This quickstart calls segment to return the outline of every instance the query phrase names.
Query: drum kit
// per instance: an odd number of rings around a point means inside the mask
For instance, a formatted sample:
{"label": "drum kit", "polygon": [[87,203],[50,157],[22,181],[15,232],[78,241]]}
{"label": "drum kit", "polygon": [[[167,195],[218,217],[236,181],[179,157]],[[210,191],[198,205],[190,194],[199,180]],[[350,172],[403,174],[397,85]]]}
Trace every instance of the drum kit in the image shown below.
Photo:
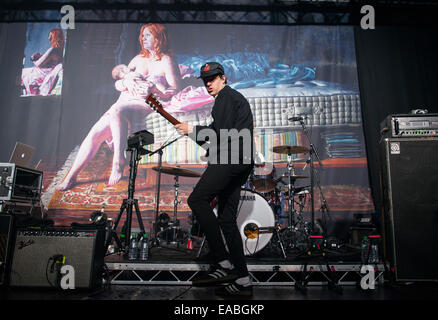
{"label": "drum kit", "polygon": [[[254,168],[245,185],[242,186],[238,210],[237,223],[242,239],[245,255],[251,256],[268,246],[275,246],[281,250],[282,257],[286,258],[286,251],[291,248],[299,247],[299,241],[309,235],[311,231],[309,222],[304,220],[303,213],[307,199],[310,194],[309,186],[296,186],[296,181],[308,179],[308,176],[299,175],[295,173],[296,162],[306,162],[306,167],[309,160],[301,158],[293,158],[294,155],[308,153],[308,148],[300,146],[281,145],[273,148],[273,152],[278,154],[287,155],[287,161],[286,172],[277,177],[277,170],[273,163],[267,162],[261,154],[257,154]],[[174,206],[173,219],[165,212],[160,213],[156,222],[159,229],[158,238],[170,244],[175,244],[179,245],[195,237],[203,237],[198,223],[193,215],[190,220],[191,226],[189,231],[182,230],[178,218],[178,206],[181,202],[179,198],[179,177],[188,177],[199,178],[201,174],[192,170],[168,166],[152,167],[156,171],[174,176]],[[205,241],[204,236],[198,255],[199,256]],[[212,207],[217,215],[217,209],[212,202]]]}
{"label": "drum kit", "polygon": [[[294,155],[308,153],[310,149],[300,146],[281,145],[273,147],[273,152],[278,154],[287,155],[287,161],[286,172],[277,176],[277,170],[273,164],[265,161],[263,156],[259,154],[256,158],[254,169],[242,191],[241,196],[242,205],[238,215],[237,221],[242,238],[245,254],[248,256],[253,255],[268,246],[275,246],[281,250],[281,255],[286,258],[286,250],[299,246],[298,240],[305,238],[310,232],[309,223],[304,220],[303,213],[307,198],[310,193],[309,186],[295,186],[298,180],[308,179],[310,177],[296,174],[295,167],[297,162],[307,162],[307,159],[299,158],[293,158]],[[253,195],[254,200],[252,205],[246,204],[252,198],[245,195],[249,193]],[[286,219],[286,224],[282,223]],[[252,232],[248,233],[249,228]]]}

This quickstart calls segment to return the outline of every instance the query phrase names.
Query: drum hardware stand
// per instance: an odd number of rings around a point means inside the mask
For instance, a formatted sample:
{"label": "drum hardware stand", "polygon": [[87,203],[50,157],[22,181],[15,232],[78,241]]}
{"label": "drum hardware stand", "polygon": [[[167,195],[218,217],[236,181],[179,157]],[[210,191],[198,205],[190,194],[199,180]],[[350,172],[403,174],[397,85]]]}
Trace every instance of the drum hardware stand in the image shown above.
{"label": "drum hardware stand", "polygon": [[[303,272],[300,277],[300,279],[296,281],[294,285],[296,289],[302,291],[300,292],[306,293],[307,289],[307,285],[309,281],[313,271],[311,267],[308,271],[308,265],[310,260],[315,259],[315,256],[312,256],[315,251],[319,253],[324,259],[324,263],[327,269],[328,275],[327,279],[328,281],[328,288],[340,294],[344,293],[343,292],[343,288],[337,284],[335,275],[334,270],[330,267],[326,251],[324,249],[323,236],[317,235],[311,235],[309,238],[309,248],[306,253],[307,257],[303,267]],[[320,269],[323,265],[322,261],[318,262]]]}
{"label": "drum hardware stand", "polygon": [[[132,208],[134,206],[141,233],[144,235],[145,231],[138,204],[138,199],[134,199],[135,185],[135,178],[136,180],[138,162],[142,156],[150,151],[145,150],[140,144],[129,148],[126,150],[131,152],[129,167],[130,166],[128,189],[128,198],[123,200],[120,210],[111,231],[111,236],[107,240],[105,244],[105,249],[107,249],[112,238],[114,238],[118,246],[119,252],[123,250],[127,256],[128,253],[131,235],[132,213]],[[125,210],[126,210],[126,219],[121,234],[125,238],[118,240],[116,230],[119,222]]]}
{"label": "drum hardware stand", "polygon": [[[295,193],[295,182],[292,178],[295,174],[294,167],[292,159],[292,154],[287,154],[287,175],[288,183],[287,181],[288,197],[288,215],[287,213],[288,221],[288,227],[285,229],[289,232],[294,233],[299,230],[301,233],[305,232],[304,226],[302,224],[302,217],[298,217],[300,221],[298,223],[294,216],[298,213],[295,209],[295,199],[294,201]],[[299,223],[300,227],[297,227]],[[292,243],[288,244],[292,246]]]}
{"label": "drum hardware stand", "polygon": [[[306,229],[304,219],[302,214],[304,209],[304,207],[303,198],[306,197],[302,194],[298,194],[299,200],[299,202],[296,202],[294,199],[294,203],[295,201],[299,207],[299,209],[298,211],[294,210],[296,214],[298,222],[297,221],[294,226],[295,231],[299,231],[304,234],[308,235],[309,233]],[[296,227],[298,225],[301,227]]]}
{"label": "drum hardware stand", "polygon": [[294,185],[295,181],[292,182],[291,176],[295,174],[294,168],[292,160],[292,155],[288,153],[287,157],[288,161],[287,165],[288,177],[288,193],[289,191],[288,203],[289,215],[288,220],[289,226],[295,225],[295,220],[293,217],[294,212],[295,214],[294,197],[295,189]]}
{"label": "drum hardware stand", "polygon": [[284,246],[283,241],[281,237],[280,231],[280,227],[281,226],[277,225],[274,227],[275,233],[276,237],[277,235],[278,242],[280,246],[281,251],[284,259],[287,259],[287,257]]}
{"label": "drum hardware stand", "polygon": [[[312,255],[315,251],[319,252],[324,258],[328,273],[329,273],[328,283],[328,287],[334,290],[338,293],[342,294],[342,287],[336,284],[335,277],[332,269],[330,268],[327,255],[324,249],[323,239],[324,239],[323,235],[315,235],[315,221],[314,198],[314,157],[315,155],[321,168],[324,168],[322,164],[319,156],[310,138],[302,116],[298,120],[302,127],[309,144],[310,177],[311,213],[311,233],[308,240],[308,248],[303,251],[307,253],[308,258],[305,263],[303,273],[301,279],[295,283],[295,288],[305,293],[307,284],[311,275],[307,270],[308,262],[313,258]],[[298,256],[303,255],[302,251]],[[319,263],[320,267],[323,264]]]}
{"label": "drum hardware stand", "polygon": [[[177,241],[178,231],[180,231],[180,224],[178,219],[177,218],[177,207],[182,202],[178,200],[178,190],[179,186],[178,182],[179,176],[175,174],[174,179],[175,180],[174,187],[175,191],[174,204],[174,215],[172,225],[173,226],[167,227],[167,230],[171,229],[172,229],[172,234],[171,241],[167,240],[168,243],[175,244],[179,245],[180,241]],[[166,230],[165,228],[163,231],[164,233]]]}
{"label": "drum hardware stand", "polygon": [[173,232],[173,236],[172,238],[175,243],[177,243],[176,239],[177,237],[177,228],[178,230],[180,229],[179,225],[179,221],[177,218],[177,208],[179,203],[181,203],[181,201],[178,201],[178,190],[179,186],[178,182],[179,176],[175,176],[174,178],[175,182],[174,186],[175,190],[174,209],[174,215],[173,228],[172,226]]}
{"label": "drum hardware stand", "polygon": [[185,136],[182,135],[165,144],[156,150],[152,152],[149,152],[149,156],[153,156],[154,154],[158,153],[159,158],[158,163],[157,182],[156,189],[156,206],[155,210],[154,229],[154,236],[151,240],[151,248],[157,246],[159,246],[158,231],[158,223],[160,194],[161,178],[162,161],[163,149],[172,144],[179,139]]}

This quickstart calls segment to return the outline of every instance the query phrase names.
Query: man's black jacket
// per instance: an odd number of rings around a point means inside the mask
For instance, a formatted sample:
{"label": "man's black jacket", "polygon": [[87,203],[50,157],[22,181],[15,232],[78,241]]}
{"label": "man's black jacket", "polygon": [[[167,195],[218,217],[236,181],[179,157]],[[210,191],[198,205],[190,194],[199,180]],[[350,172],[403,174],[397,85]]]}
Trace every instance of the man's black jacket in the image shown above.
{"label": "man's black jacket", "polygon": [[[214,121],[208,126],[195,126],[194,130],[191,136],[197,143],[207,149],[207,154],[210,163],[223,163],[235,164],[235,162],[248,164],[252,163],[253,141],[253,116],[248,102],[242,94],[227,85],[220,91],[217,96],[211,114]],[[213,157],[216,153],[218,158]]]}

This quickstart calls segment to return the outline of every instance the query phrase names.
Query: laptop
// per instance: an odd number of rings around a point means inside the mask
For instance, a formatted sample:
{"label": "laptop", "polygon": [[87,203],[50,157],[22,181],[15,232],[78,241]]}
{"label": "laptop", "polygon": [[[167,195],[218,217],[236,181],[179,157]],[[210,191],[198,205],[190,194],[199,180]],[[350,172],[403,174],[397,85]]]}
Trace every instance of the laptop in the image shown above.
{"label": "laptop", "polygon": [[29,167],[30,162],[32,158],[35,148],[33,147],[20,142],[16,142],[15,146],[10,159],[8,163],[14,163],[17,165],[25,167]]}

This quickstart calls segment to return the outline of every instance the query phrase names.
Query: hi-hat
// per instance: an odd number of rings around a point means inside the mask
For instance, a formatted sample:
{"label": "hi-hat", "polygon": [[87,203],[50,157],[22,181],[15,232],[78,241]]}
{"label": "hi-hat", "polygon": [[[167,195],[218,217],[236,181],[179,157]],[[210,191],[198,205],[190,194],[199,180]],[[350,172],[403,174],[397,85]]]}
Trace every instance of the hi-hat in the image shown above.
{"label": "hi-hat", "polygon": [[[309,192],[310,186],[304,186],[300,187],[293,187],[292,190],[295,195],[307,194],[311,192]],[[280,191],[286,195],[290,194],[289,193],[289,191],[288,187],[284,186],[286,187],[282,187]]]}
{"label": "hi-hat", "polygon": [[277,146],[273,147],[273,151],[274,153],[285,154],[295,154],[306,153],[310,150],[308,148],[300,146],[296,146],[285,145],[281,146]]}
{"label": "hi-hat", "polygon": [[[173,175],[177,176],[190,177],[201,177],[202,174],[199,173],[191,170],[174,167],[166,166],[162,166],[161,168],[161,172],[164,173]],[[151,168],[155,171],[159,171],[159,167],[157,166]]]}

